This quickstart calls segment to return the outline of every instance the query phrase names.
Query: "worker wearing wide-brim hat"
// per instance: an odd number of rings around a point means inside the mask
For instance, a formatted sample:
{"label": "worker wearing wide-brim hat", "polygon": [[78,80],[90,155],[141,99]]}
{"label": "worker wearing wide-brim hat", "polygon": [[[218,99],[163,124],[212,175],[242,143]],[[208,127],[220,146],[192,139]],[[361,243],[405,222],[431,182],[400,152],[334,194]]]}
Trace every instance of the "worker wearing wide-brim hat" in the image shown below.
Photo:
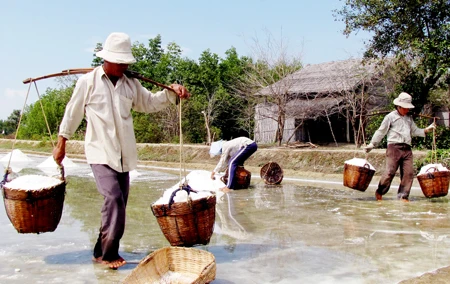
{"label": "worker wearing wide-brim hat", "polygon": [[130,186],[130,179],[129,172],[135,169],[137,165],[137,158],[136,141],[133,124],[132,111],[147,113],[152,113],[160,111],[177,102],[179,98],[189,98],[189,93],[184,86],[177,84],[170,85],[171,90],[164,90],[153,93],[142,86],[138,79],[130,78],[124,74],[129,65],[136,62],[132,52],[131,39],[126,33],[115,32],[108,35],[102,50],[95,54],[104,60],[103,64],[78,79],[71,98],[66,107],[64,116],[60,125],[58,143],[53,152],[53,156],[57,164],[61,164],[65,155],[66,140],[72,137],[82,120],[86,118],[87,123],[85,139],[86,162],[90,165],[95,178],[98,192],[103,196],[103,205],[101,209],[101,221],[99,235],[93,251],[93,260],[103,264],[112,269],[117,269],[127,263],[119,254],[120,241],[124,233],[126,217],[126,208]]}
{"label": "worker wearing wide-brim hat", "polygon": [[239,137],[229,141],[225,141],[221,140],[216,142],[213,142],[210,148],[210,153],[211,157],[219,155],[221,156],[219,161],[215,168],[211,174],[211,179],[215,179],[215,173],[224,171],[228,165],[228,180],[226,186],[220,190],[227,192],[231,189],[235,189],[237,182],[235,175],[238,166],[243,165],[246,160],[257,150],[257,144],[252,140],[246,137]]}
{"label": "worker wearing wide-brim hat", "polygon": [[392,181],[398,168],[400,168],[400,177],[401,181],[398,189],[397,198],[403,201],[408,201],[409,196],[414,177],[413,158],[413,154],[411,148],[412,137],[416,136],[423,137],[435,128],[435,124],[433,123],[424,129],[417,127],[412,118],[408,113],[410,109],[414,108],[412,101],[412,97],[408,93],[402,92],[393,102],[396,109],[385,116],[380,126],[373,136],[370,143],[365,149],[367,153],[380,144],[381,140],[387,135],[386,166],[386,170],[382,175],[377,189],[375,195],[377,200],[382,200],[382,196],[388,192]]}

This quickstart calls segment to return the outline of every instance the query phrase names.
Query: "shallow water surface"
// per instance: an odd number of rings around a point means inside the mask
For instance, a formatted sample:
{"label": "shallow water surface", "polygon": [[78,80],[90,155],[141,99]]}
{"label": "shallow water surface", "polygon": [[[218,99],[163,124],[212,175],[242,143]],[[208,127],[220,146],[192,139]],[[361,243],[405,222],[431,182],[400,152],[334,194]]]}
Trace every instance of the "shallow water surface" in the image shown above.
{"label": "shallow water surface", "polygon": [[[196,247],[214,253],[217,266],[216,283],[396,283],[448,265],[450,261],[448,198],[444,197],[436,199],[426,199],[418,188],[412,190],[411,203],[398,202],[395,197],[396,189],[392,188],[381,203],[375,201],[373,187],[362,193],[336,184],[322,187],[318,184],[309,185],[285,179],[280,186],[268,186],[255,176],[248,190],[235,191],[218,196],[216,208],[216,222],[213,235],[208,245]],[[120,283],[136,266],[139,261],[154,250],[169,245],[151,212],[150,205],[163,195],[164,190],[179,182],[179,173],[175,171],[159,171],[141,168],[132,183],[129,200],[126,231],[121,243],[120,253],[129,263],[115,272],[91,261],[92,248],[97,237],[100,221],[101,196],[97,192],[88,165],[78,164],[78,169],[66,169],[68,182],[63,214],[58,227],[54,232],[39,234],[18,234],[6,215],[4,206],[0,206],[0,283]],[[25,169],[23,173],[38,173],[31,165],[31,169]],[[44,158],[33,157],[37,162]]]}

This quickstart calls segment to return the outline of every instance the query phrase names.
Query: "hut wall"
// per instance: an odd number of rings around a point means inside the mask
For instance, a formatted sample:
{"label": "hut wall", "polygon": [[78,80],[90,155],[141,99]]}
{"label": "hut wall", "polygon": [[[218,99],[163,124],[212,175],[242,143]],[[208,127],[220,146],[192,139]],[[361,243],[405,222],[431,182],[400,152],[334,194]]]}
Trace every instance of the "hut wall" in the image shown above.
{"label": "hut wall", "polygon": [[254,130],[255,137],[255,141],[261,143],[273,143],[275,140],[276,131],[277,127],[277,122],[273,118],[273,112],[274,106],[270,106],[267,104],[258,104],[255,109],[255,132]]}
{"label": "hut wall", "polygon": [[[283,138],[282,142],[286,142],[289,137],[294,133],[295,129],[295,119],[293,118],[288,118],[287,120],[286,118],[285,125],[283,134]],[[289,142],[292,142],[297,141],[297,135],[294,135]]]}
{"label": "hut wall", "polygon": [[[261,143],[275,143],[276,133],[277,127],[278,127],[276,119],[277,115],[277,105],[262,104],[258,104],[255,109],[255,141]],[[295,119],[291,118],[287,118],[285,122],[283,134],[283,138],[282,142],[286,142],[289,137],[291,136],[295,129]],[[295,136],[292,140],[290,141],[295,141]]]}
{"label": "hut wall", "polygon": [[436,121],[436,124],[442,126],[449,127],[449,109],[446,107],[442,107],[436,110],[438,111],[435,112],[435,116],[440,118]]}

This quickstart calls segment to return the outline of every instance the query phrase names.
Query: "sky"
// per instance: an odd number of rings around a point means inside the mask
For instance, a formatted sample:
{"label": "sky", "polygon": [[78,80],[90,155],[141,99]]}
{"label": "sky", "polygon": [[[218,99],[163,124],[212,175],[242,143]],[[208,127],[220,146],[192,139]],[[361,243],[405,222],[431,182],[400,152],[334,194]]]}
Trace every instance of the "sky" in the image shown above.
{"label": "sky", "polygon": [[56,79],[48,79],[37,81],[38,93],[33,85],[28,93],[29,84],[23,84],[24,79],[37,77],[73,68],[90,67],[93,57],[93,50],[97,43],[103,43],[110,32],[123,32],[129,34],[132,42],[146,43],[157,35],[161,35],[163,45],[174,42],[182,48],[184,56],[197,61],[202,52],[208,49],[220,57],[225,59],[225,51],[234,46],[240,56],[254,56],[255,38],[260,45],[266,43],[269,33],[276,42],[284,44],[292,57],[300,58],[303,64],[314,64],[362,57],[365,42],[370,38],[364,33],[353,34],[347,37],[342,33],[345,25],[333,16],[333,10],[341,8],[345,1],[341,0],[188,0],[142,0],[128,1],[78,0],[74,1],[48,0],[3,0],[0,12],[0,62],[3,67],[0,74],[0,120],[6,120],[13,111],[35,102],[47,89],[61,87]]}

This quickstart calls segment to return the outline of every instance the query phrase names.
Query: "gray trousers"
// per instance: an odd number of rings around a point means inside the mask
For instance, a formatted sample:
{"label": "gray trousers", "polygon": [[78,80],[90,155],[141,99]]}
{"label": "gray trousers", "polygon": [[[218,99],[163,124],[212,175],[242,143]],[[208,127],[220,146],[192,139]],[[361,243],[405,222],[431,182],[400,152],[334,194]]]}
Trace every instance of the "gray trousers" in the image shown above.
{"label": "gray trousers", "polygon": [[95,245],[93,254],[96,259],[100,257],[105,261],[113,261],[119,259],[119,244],[125,229],[126,207],[129,191],[129,173],[127,172],[121,173],[114,170],[107,165],[93,164],[91,166],[95,179],[98,191],[104,198],[104,202],[101,211],[101,225],[99,235]]}
{"label": "gray trousers", "polygon": [[390,144],[387,146],[386,157],[386,169],[381,178],[378,187],[377,192],[382,195],[386,194],[389,190],[392,181],[398,168],[400,168],[400,177],[401,181],[398,190],[397,197],[400,199],[408,199],[412,185],[414,177],[413,158],[413,154],[411,148],[408,144],[400,143],[396,144]]}

